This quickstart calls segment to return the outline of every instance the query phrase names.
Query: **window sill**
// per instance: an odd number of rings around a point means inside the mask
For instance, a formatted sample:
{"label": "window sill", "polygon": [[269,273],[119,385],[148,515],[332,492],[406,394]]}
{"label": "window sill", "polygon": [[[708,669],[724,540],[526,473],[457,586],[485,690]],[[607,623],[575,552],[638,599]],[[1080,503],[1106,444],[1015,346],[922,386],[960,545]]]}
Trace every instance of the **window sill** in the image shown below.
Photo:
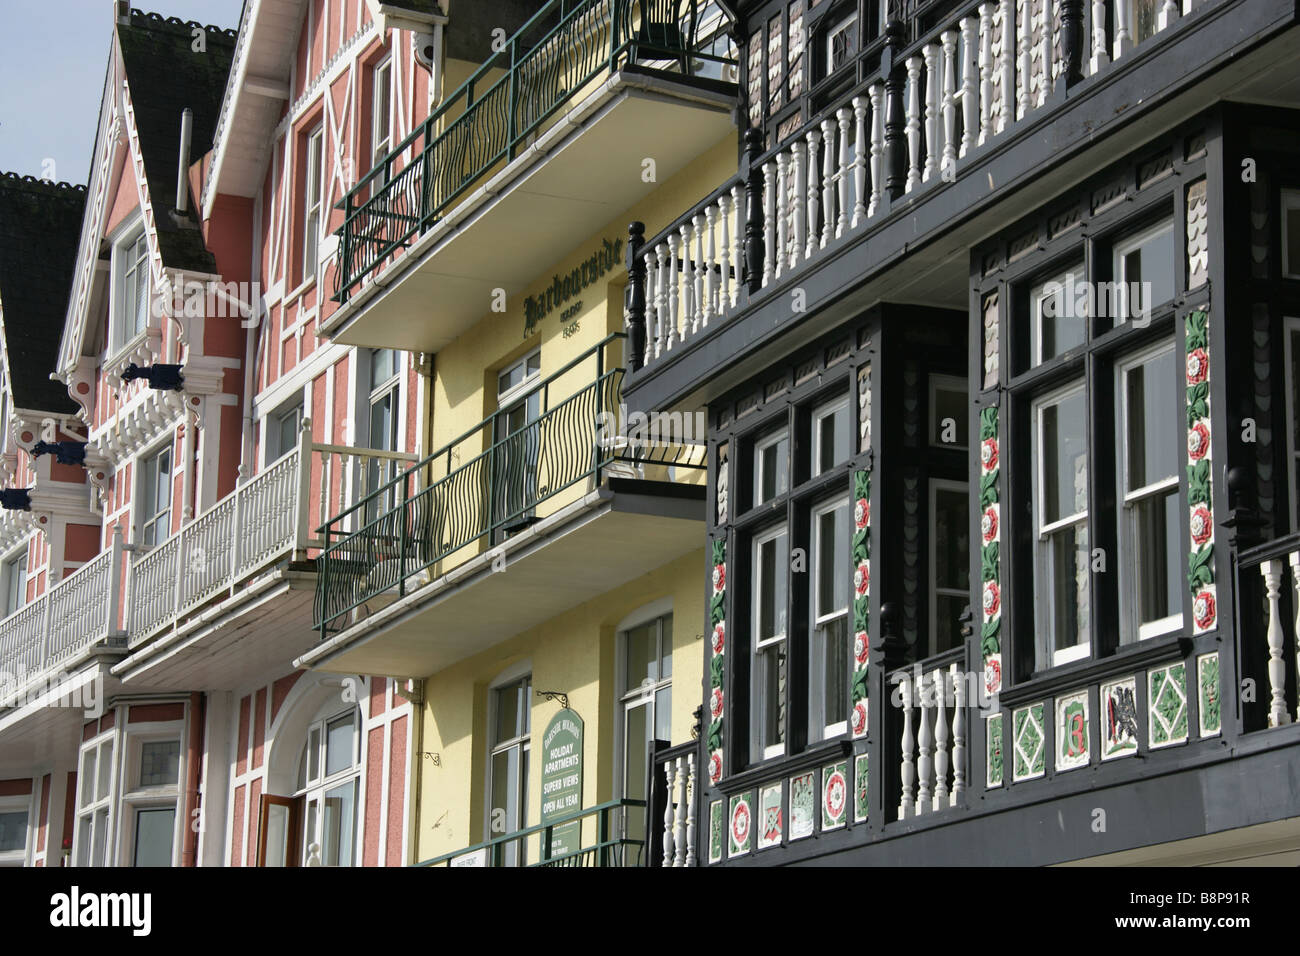
{"label": "window sill", "polygon": [[1106,657],[1086,659],[1033,673],[1028,680],[1000,693],[997,698],[1002,705],[1013,706],[1032,701],[1062,690],[1072,690],[1083,684],[1090,684],[1107,677],[1155,664],[1186,657],[1192,651],[1193,639],[1178,630],[1162,636],[1122,646]]}
{"label": "window sill", "polygon": [[821,741],[799,754],[770,758],[741,772],[722,778],[714,788],[729,797],[761,783],[770,783],[774,779],[781,780],[800,771],[816,768],[839,759],[848,759],[853,751],[852,739],[846,736],[830,741]]}

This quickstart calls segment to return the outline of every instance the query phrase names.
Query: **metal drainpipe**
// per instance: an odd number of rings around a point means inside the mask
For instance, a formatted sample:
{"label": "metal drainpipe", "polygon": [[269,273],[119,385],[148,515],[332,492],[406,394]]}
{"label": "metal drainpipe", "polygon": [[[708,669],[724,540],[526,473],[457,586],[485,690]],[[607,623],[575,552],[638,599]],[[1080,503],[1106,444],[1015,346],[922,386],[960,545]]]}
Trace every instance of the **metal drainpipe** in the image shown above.
{"label": "metal drainpipe", "polygon": [[200,764],[206,707],[206,695],[199,692],[192,692],[190,700],[189,713],[190,717],[189,738],[187,747],[185,815],[181,859],[182,867],[197,867],[197,846],[198,830],[192,825],[195,818],[194,810],[199,809]]}

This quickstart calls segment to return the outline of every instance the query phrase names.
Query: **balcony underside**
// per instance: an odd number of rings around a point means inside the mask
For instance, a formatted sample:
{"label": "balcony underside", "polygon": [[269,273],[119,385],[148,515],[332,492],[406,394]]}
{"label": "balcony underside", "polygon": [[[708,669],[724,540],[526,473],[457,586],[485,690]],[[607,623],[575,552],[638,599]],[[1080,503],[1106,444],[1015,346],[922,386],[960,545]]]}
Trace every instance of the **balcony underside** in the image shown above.
{"label": "balcony underside", "polygon": [[149,689],[198,690],[232,690],[290,670],[293,659],[318,643],[312,624],[315,575],[281,566],[239,587],[235,593],[180,622],[175,629],[165,631],[114,666],[113,673],[133,691]]}
{"label": "balcony underside", "polygon": [[[469,195],[332,316],[321,332],[347,344],[437,352],[489,312],[495,288],[515,298],[565,256],[733,131],[734,91],[715,90],[705,84],[625,71],[614,75],[502,170]],[[656,161],[656,182],[643,182],[643,162],[648,156]],[[621,223],[614,238],[625,237],[626,223]]]}
{"label": "balcony underside", "polygon": [[[616,478],[603,487],[511,539],[498,549],[480,555],[336,635],[294,663],[336,673],[382,674],[397,677],[424,678],[704,546],[704,488]],[[504,554],[506,569],[493,572],[493,562]]]}
{"label": "balcony underside", "polygon": [[[30,776],[34,767],[44,767],[56,755],[74,754],[81,741],[83,724],[91,717],[81,703],[93,703],[101,710],[107,701],[122,690],[121,684],[109,671],[113,657],[92,649],[88,661],[79,666],[67,665],[63,673],[64,679],[55,687],[40,694],[33,694],[23,703],[0,714],[0,778]],[[86,692],[93,693],[93,698],[86,698]]]}

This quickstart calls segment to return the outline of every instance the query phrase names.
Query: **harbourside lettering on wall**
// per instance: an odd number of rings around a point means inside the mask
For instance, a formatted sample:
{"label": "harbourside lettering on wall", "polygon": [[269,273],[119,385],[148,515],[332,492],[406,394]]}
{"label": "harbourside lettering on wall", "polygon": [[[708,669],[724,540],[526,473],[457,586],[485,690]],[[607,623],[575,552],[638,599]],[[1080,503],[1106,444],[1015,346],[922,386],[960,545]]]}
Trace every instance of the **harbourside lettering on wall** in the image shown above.
{"label": "harbourside lettering on wall", "polygon": [[[542,738],[543,763],[542,768],[541,824],[546,825],[552,821],[578,812],[582,807],[583,749],[583,721],[577,713],[569,709],[562,709],[549,722]],[[578,851],[581,847],[581,821],[574,821],[554,828],[552,837],[550,858],[554,858]]]}
{"label": "harbourside lettering on wall", "polygon": [[621,263],[623,240],[617,238],[613,240],[603,240],[602,246],[567,274],[554,276],[550,285],[538,295],[526,297],[524,301],[525,319],[524,338],[531,336],[538,328],[541,322],[556,309],[563,309],[562,316],[566,322],[573,317],[574,311],[581,303],[566,307],[581,291],[592,285]]}

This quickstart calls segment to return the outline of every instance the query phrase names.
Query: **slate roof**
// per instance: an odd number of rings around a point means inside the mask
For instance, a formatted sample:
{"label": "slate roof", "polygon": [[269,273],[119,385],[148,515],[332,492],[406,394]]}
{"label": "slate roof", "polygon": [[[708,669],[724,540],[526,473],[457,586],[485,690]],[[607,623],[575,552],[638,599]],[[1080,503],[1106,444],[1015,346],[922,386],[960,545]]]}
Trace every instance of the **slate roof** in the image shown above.
{"label": "slate roof", "polygon": [[9,372],[15,407],[54,413],[75,413],[78,409],[63,383],[50,380],[49,374],[57,365],[62,331],[72,285],[86,199],[86,188],[5,173],[0,175],[0,294]]}
{"label": "slate roof", "polygon": [[[181,226],[172,219],[178,170],[181,117],[186,106],[193,111],[191,163],[210,151],[235,47],[236,31],[130,9],[130,24],[117,24],[118,38],[133,107],[164,266],[202,272],[216,272],[215,261],[205,246],[194,215],[195,196],[189,202],[190,224]],[[201,30],[204,50],[194,51],[198,35],[194,31]]]}

